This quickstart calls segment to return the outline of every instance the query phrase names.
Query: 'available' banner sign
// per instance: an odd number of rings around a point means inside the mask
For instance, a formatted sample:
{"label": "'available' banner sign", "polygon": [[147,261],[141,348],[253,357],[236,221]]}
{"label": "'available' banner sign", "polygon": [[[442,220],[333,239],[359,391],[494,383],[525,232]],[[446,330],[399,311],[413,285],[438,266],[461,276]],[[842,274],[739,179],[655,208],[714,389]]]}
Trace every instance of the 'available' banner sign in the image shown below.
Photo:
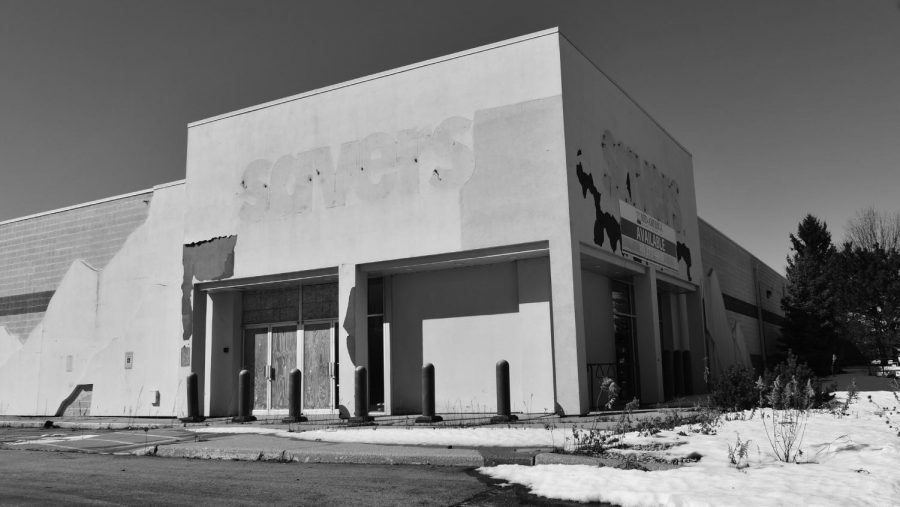
{"label": "'available' banner sign", "polygon": [[658,265],[676,271],[678,270],[676,235],[674,229],[623,201],[619,201],[620,210],[623,253],[630,254]]}

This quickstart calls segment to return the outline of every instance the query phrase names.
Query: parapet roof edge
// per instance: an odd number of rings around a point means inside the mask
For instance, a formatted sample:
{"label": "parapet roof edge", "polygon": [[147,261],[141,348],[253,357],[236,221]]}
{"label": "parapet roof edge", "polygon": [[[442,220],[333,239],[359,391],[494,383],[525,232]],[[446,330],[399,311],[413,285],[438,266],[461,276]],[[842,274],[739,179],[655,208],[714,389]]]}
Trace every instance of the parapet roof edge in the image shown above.
{"label": "parapet roof edge", "polygon": [[423,67],[522,42],[550,35],[559,33],[559,27],[554,27],[548,29],[454,53],[377,73],[332,85],[312,90],[287,97],[244,108],[189,123],[186,127],[190,128],[263,109],[277,105],[297,100],[374,80],[417,69]]}
{"label": "parapet roof edge", "polygon": [[743,246],[721,230],[713,225],[709,222],[698,215],[697,219],[708,227],[729,240],[749,254],[757,263],[766,267],[778,275],[786,280],[786,276],[777,270],[748,250]]}
{"label": "parapet roof edge", "polygon": [[41,212],[11,219],[0,221],[0,226],[23,221],[31,219],[77,209],[112,201],[140,195],[153,193],[156,190],[186,183],[184,179],[176,181],[157,185],[151,188],[126,193],[87,202]]}
{"label": "parapet roof edge", "polygon": [[610,76],[605,72],[576,45],[561,32],[560,37],[566,42],[592,66],[599,72],[634,105],[650,119],[663,133],[689,156],[692,160],[694,155],[661,124],[636,100],[621,86]]}

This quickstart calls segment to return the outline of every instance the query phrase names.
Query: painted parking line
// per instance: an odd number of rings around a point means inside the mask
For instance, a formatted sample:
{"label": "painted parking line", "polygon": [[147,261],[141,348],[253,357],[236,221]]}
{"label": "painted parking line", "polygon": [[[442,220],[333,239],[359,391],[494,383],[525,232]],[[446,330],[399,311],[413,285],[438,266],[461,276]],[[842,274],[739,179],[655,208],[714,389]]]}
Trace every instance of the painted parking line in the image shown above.
{"label": "painted parking line", "polygon": [[84,451],[85,449],[81,447],[77,447],[61,445],[60,444],[48,443],[44,443],[46,444],[41,444],[49,447],[53,447],[78,451]]}
{"label": "painted parking line", "polygon": [[130,442],[114,440],[101,438],[95,438],[91,440],[94,442],[106,442],[123,445],[133,445],[136,443],[134,442]]}
{"label": "painted parking line", "polygon": [[[168,439],[177,440],[179,439],[170,435],[169,436],[159,435],[149,434],[146,436],[164,439]],[[191,437],[194,435],[190,435]]]}
{"label": "painted parking line", "polygon": [[99,436],[97,435],[81,435],[71,436],[51,435],[53,436],[40,437],[36,439],[25,440],[7,443],[11,445],[39,444],[40,445],[47,444],[49,445],[57,442],[86,440]]}
{"label": "painted parking line", "polygon": [[153,433],[137,430],[131,431],[104,432],[97,434],[66,435],[59,433],[18,432],[14,435],[5,435],[0,444],[11,445],[21,448],[68,451],[76,451],[92,453],[114,453],[145,446],[166,445],[189,439],[194,439],[195,435],[190,432],[158,430]]}

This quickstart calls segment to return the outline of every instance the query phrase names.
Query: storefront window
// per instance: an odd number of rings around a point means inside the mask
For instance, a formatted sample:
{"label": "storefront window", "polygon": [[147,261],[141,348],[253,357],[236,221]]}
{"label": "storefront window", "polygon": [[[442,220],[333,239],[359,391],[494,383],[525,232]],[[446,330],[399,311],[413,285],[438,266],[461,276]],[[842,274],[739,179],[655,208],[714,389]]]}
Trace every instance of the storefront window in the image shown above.
{"label": "storefront window", "polygon": [[338,319],[339,314],[338,303],[338,287],[337,283],[325,283],[327,284],[309,285],[302,286],[302,317],[304,321],[322,319]]}

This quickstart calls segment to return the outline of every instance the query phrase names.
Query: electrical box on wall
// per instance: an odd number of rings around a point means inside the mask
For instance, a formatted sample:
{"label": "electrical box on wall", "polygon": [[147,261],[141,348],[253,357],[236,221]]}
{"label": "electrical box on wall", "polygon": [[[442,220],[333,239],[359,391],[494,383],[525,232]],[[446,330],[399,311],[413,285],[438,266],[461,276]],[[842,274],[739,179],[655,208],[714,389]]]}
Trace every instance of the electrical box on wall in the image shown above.
{"label": "electrical box on wall", "polygon": [[133,365],[133,352],[126,352],[125,355],[125,369],[132,369]]}
{"label": "electrical box on wall", "polygon": [[160,406],[160,392],[157,390],[150,391],[151,404],[154,406]]}

